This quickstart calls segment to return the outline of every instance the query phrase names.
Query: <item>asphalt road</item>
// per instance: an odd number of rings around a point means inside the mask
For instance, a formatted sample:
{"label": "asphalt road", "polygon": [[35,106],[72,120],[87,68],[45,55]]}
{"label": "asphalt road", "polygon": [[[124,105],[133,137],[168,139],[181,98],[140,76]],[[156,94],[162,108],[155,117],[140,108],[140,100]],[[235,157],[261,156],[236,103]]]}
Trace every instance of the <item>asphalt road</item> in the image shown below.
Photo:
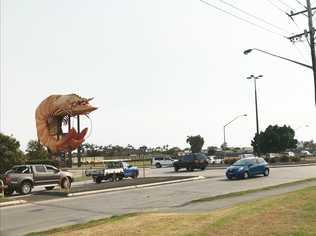
{"label": "asphalt road", "polygon": [[294,167],[272,168],[269,177],[260,177],[243,180],[227,181],[224,176],[224,169],[214,170],[174,173],[171,168],[153,169],[147,170],[146,176],[173,175],[201,175],[209,178],[197,181],[153,187],[142,189],[136,189],[125,191],[99,194],[63,199],[59,199],[20,206],[8,207],[0,209],[1,218],[0,223],[1,228],[0,235],[22,235],[29,232],[39,231],[66,225],[86,222],[92,219],[102,218],[110,216],[132,212],[164,210],[182,210],[178,206],[195,199],[223,194],[233,192],[270,186],[303,179],[307,178],[316,177],[316,166],[305,166],[303,167]]}

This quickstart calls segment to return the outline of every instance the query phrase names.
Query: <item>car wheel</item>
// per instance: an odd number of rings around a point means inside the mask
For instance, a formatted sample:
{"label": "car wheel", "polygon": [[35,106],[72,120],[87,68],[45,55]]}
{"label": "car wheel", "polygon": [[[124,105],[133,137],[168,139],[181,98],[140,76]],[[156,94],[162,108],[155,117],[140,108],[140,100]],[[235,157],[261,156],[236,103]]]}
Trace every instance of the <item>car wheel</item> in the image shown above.
{"label": "car wheel", "polygon": [[249,178],[249,174],[248,171],[245,171],[243,175],[244,180],[245,179],[248,179]]}
{"label": "car wheel", "polygon": [[161,168],[161,164],[159,163],[157,163],[155,164],[156,168]]}
{"label": "car wheel", "polygon": [[95,179],[95,183],[100,184],[102,181],[102,177],[96,177]]}
{"label": "car wheel", "polygon": [[231,176],[227,176],[227,179],[232,180],[232,177]]}
{"label": "car wheel", "polygon": [[9,187],[5,189],[4,190],[4,195],[10,196],[11,195],[12,195],[15,190],[14,189],[14,188]]}
{"label": "car wheel", "polygon": [[111,182],[114,182],[114,177],[112,175],[107,179]]}
{"label": "car wheel", "polygon": [[55,186],[49,186],[44,188],[47,190],[51,190],[54,189]]}
{"label": "car wheel", "polygon": [[31,193],[32,187],[32,183],[28,181],[24,181],[26,182],[22,182],[19,193],[20,193],[24,195]]}
{"label": "car wheel", "polygon": [[67,178],[63,178],[61,182],[61,188],[66,189],[70,189],[71,187],[71,180],[70,179],[66,177]]}
{"label": "car wheel", "polygon": [[264,172],[264,176],[269,176],[269,169],[267,167]]}
{"label": "car wheel", "polygon": [[206,167],[202,167],[200,168],[202,171],[206,169]]}
{"label": "car wheel", "polygon": [[179,168],[178,167],[174,167],[174,171],[177,172],[178,172]]}
{"label": "car wheel", "polygon": [[192,167],[187,167],[187,171],[194,171],[194,168]]}

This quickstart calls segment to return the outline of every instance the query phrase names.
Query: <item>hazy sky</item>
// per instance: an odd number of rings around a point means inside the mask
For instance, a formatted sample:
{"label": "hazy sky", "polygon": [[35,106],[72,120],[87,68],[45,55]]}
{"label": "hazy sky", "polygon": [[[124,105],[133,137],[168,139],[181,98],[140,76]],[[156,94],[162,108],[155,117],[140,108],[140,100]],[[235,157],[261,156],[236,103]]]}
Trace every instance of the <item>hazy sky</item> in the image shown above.
{"label": "hazy sky", "polygon": [[[253,82],[245,78],[251,74],[265,76],[257,82],[260,130],[264,130],[270,124],[289,125],[297,129],[297,139],[302,140],[316,140],[316,111],[315,107],[312,70],[255,51],[246,56],[242,52],[248,48],[258,48],[310,64],[310,52],[304,41],[293,44],[280,35],[288,36],[292,33],[299,33],[307,28],[307,17],[297,15],[295,25],[280,9],[289,12],[290,8],[275,0],[256,1],[242,0],[226,1],[271,23],[267,24],[243,14],[217,0],[208,0],[212,4],[278,33],[271,33],[232,17],[197,0],[1,0],[1,131],[17,138],[24,148],[29,139],[37,139],[34,115],[37,105],[49,95],[75,93],[85,97],[95,97],[93,104],[100,108],[91,114],[92,131],[87,141],[101,145],[115,144],[122,145],[131,144],[135,146],[143,145],[152,146],[165,145],[185,147],[186,136],[199,134],[205,138],[205,146],[221,145],[223,141],[223,125],[238,115],[248,113],[247,117],[236,120],[226,128],[228,146],[249,146],[256,130],[255,121],[254,91]],[[296,0],[283,1],[296,10],[303,10]]]}

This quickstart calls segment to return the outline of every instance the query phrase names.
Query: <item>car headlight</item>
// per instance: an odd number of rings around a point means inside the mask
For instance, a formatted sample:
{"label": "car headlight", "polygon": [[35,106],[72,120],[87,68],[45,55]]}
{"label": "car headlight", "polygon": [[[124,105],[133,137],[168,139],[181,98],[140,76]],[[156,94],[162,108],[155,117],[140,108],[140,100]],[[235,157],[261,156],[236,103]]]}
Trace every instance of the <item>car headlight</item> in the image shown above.
{"label": "car headlight", "polygon": [[244,168],[245,167],[240,167],[239,166],[238,171],[242,171]]}

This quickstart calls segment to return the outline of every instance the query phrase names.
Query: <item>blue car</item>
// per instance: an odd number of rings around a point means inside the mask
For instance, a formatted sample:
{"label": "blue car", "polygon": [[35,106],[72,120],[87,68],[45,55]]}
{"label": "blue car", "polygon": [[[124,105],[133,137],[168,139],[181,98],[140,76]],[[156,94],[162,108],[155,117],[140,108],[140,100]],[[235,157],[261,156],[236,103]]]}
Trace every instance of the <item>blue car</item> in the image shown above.
{"label": "blue car", "polygon": [[124,174],[125,179],[126,178],[130,177],[133,178],[137,178],[139,174],[139,172],[138,168],[128,164],[129,163],[123,162],[122,162]]}
{"label": "blue car", "polygon": [[251,158],[247,158],[241,159],[235,162],[234,164],[227,168],[226,173],[227,178],[229,179],[238,178],[242,178],[246,179],[253,176],[257,175],[262,174],[265,176],[268,176],[270,171],[267,163],[263,158],[253,157]]}

